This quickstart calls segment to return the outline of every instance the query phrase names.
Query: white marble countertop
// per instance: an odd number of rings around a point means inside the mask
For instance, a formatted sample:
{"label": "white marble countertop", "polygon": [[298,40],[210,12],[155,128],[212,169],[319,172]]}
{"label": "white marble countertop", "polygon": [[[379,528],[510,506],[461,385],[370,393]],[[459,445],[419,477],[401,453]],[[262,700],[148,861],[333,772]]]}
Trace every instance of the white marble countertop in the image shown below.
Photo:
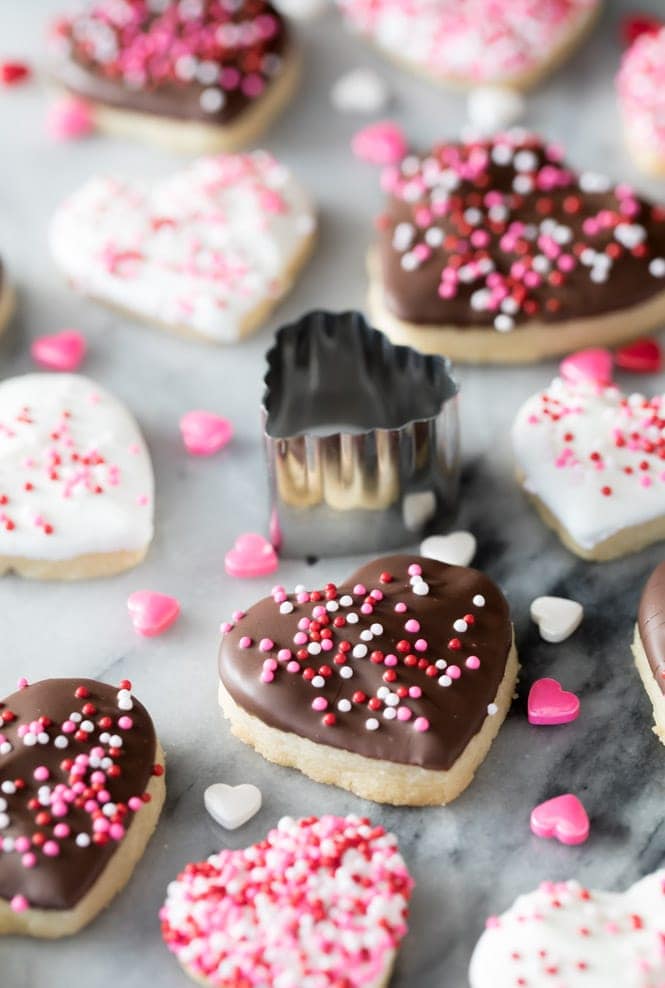
{"label": "white marble countertop", "polygon": [[[70,985],[177,988],[189,983],[160,940],[157,914],[167,883],[187,861],[258,839],[284,814],[363,812],[395,831],[417,882],[411,924],[394,979],[395,988],[461,988],[484,919],[545,878],[579,877],[587,883],[619,888],[661,864],[665,847],[662,807],[664,751],[651,733],[651,711],[631,662],[629,646],[640,587],[664,551],[661,545],[630,559],[595,567],[572,558],[527,508],[513,480],[506,430],[519,403],[552,375],[554,365],[525,369],[461,369],[465,471],[458,527],[470,528],[480,541],[476,563],[500,582],[513,604],[523,668],[520,698],[472,787],[449,809],[380,808],[271,765],[230,737],[216,703],[216,653],[220,620],[266,593],[275,580],[235,581],[225,576],[222,557],[238,532],[267,529],[258,407],[266,352],[276,325],[312,307],[362,307],[365,288],[363,257],[380,200],[375,172],[352,158],[347,144],[363,118],[338,116],[328,105],[329,86],[347,68],[372,64],[386,74],[396,95],[393,114],[420,145],[456,133],[464,119],[464,98],[436,90],[392,68],[344,32],[333,14],[305,27],[306,83],[295,103],[263,142],[295,168],[317,196],[322,212],[321,246],[299,285],[266,329],[241,347],[214,350],[161,335],[74,296],[58,278],[46,246],[47,223],[58,200],[97,170],[156,175],[168,171],[173,160],[149,149],[98,138],[70,145],[51,145],[44,132],[45,93],[39,83],[0,92],[0,248],[19,286],[20,313],[0,347],[0,378],[30,370],[29,339],[70,325],[86,331],[92,348],[84,370],[128,402],[142,424],[154,458],[157,480],[157,533],[149,556],[142,568],[116,579],[73,585],[39,585],[8,577],[0,585],[0,696],[14,690],[17,678],[85,675],[112,681],[128,676],[156,721],[168,758],[168,801],[158,830],[128,887],[102,916],[76,938],[55,943],[10,939],[0,943],[1,988],[66,988]],[[646,191],[665,193],[636,175],[621,144],[612,81],[619,60],[618,20],[634,4],[613,2],[594,37],[557,76],[530,98],[527,123],[568,144],[571,162],[633,181]],[[592,817],[592,838],[580,849],[567,848],[531,837],[527,820],[534,804],[567,789],[583,796]],[[60,7],[56,0],[5,1],[0,7],[0,56],[26,57],[38,65],[46,18]],[[582,715],[577,723],[551,731],[528,726],[524,712],[529,682],[549,673],[582,695]],[[202,791],[213,781],[255,782],[265,794],[262,812],[241,830],[228,834],[207,818]],[[194,406],[216,410],[232,419],[238,432],[232,447],[213,459],[194,461],[181,448],[177,425],[180,414]],[[543,592],[573,596],[584,603],[588,616],[575,638],[559,646],[542,643],[528,619],[528,601]],[[183,617],[169,633],[155,640],[139,640],[126,617],[126,596],[142,586],[174,594],[182,601]],[[291,560],[280,565],[279,581],[312,585],[341,578],[361,561],[340,559],[310,565]],[[625,377],[626,387],[656,391],[663,381]],[[639,8],[662,12],[660,0],[641,0]]]}

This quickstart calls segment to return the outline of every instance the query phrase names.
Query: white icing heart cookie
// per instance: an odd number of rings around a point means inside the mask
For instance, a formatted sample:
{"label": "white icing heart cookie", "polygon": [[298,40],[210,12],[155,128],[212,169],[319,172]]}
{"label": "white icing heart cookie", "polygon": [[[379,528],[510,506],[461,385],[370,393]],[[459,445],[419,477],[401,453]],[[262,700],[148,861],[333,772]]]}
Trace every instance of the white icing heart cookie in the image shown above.
{"label": "white icing heart cookie", "polygon": [[662,945],[665,932],[665,870],[646,877],[623,894],[588,890],[575,881],[542,884],[538,890],[518,898],[509,911],[490,920],[470,962],[470,988],[513,988],[517,986],[581,988],[660,988],[665,982],[665,956]]}
{"label": "white icing heart cookie", "polygon": [[439,82],[467,85],[501,84],[523,89],[533,85],[564,59],[590,28],[600,7],[599,0],[550,0],[546,4],[534,0],[409,0],[337,0],[351,27],[368,38],[393,58]]}
{"label": "white icing heart cookie", "polygon": [[511,433],[519,481],[547,525],[555,529],[568,549],[585,559],[606,560],[634,552],[665,537],[665,463],[661,454],[665,453],[665,395],[648,398],[638,394],[625,395],[616,387],[584,381],[571,385],[558,377],[543,391],[529,398],[519,412]]}
{"label": "white icing heart cookie", "polygon": [[126,409],[112,396],[90,379],[74,375],[31,374],[6,380],[0,384],[0,573],[13,570],[27,577],[50,579],[74,579],[113,574],[137,564],[145,555],[153,534],[153,476],[149,455],[137,424]]}
{"label": "white icing heart cookie", "polygon": [[387,985],[399,943],[406,932],[407,910],[413,884],[393,836],[364,818],[325,816],[296,820],[286,817],[259,844],[240,850],[224,850],[202,862],[191,864],[169,885],[167,899],[160,913],[164,941],[195,981],[218,988],[343,988],[382,988]]}
{"label": "white icing heart cookie", "polygon": [[56,263],[78,291],[166,329],[218,343],[234,342],[258,328],[288,289],[312,248],[315,220],[308,196],[286,168],[264,151],[243,155],[223,155],[198,159],[188,167],[155,184],[111,178],[94,178],[59,207],[51,226],[51,247]]}

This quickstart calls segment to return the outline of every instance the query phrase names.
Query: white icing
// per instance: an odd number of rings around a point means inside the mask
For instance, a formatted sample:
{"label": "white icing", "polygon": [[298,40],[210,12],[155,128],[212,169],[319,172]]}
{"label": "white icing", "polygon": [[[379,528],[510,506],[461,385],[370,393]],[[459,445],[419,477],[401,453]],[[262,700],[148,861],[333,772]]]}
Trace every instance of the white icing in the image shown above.
{"label": "white icing", "polygon": [[[68,560],[84,554],[142,550],[150,543],[153,532],[153,476],[149,455],[137,424],[124,406],[92,380],[76,375],[31,374],[6,380],[0,384],[0,556],[50,560]],[[104,462],[86,462],[91,457]]]}
{"label": "white icing", "polygon": [[[512,439],[517,467],[524,478],[523,487],[542,501],[580,546],[588,550],[627,527],[645,523],[665,514],[665,462],[656,454],[663,439],[659,422],[665,408],[665,397],[656,397],[646,409],[640,395],[628,399],[615,387],[596,390],[592,385],[570,385],[557,377],[546,390],[528,399],[519,412],[512,430]],[[562,413],[555,422],[543,414],[543,396]],[[614,438],[619,434],[625,437],[625,445],[618,446]],[[643,449],[643,441],[656,446],[653,452]],[[605,487],[612,489],[609,496],[602,493]],[[640,469],[643,462],[648,463],[648,470]],[[568,442],[565,437],[571,433],[574,438]],[[639,439],[631,438],[631,433],[638,433]]]}
{"label": "white icing", "polygon": [[263,302],[282,294],[284,273],[312,233],[316,222],[307,194],[284,166],[264,151],[247,154],[200,158],[184,169],[157,183],[103,177],[93,178],[59,207],[51,225],[50,239],[53,258],[78,291],[129,310],[144,318],[175,326],[185,326],[219,343],[238,340],[245,318]]}
{"label": "white icing", "polygon": [[545,883],[536,891],[518,898],[511,909],[490,924],[478,943],[470,965],[470,988],[515,988],[519,985],[538,987],[552,984],[552,988],[607,988],[620,984],[622,988],[661,988],[665,978],[665,957],[662,946],[665,929],[665,871],[659,871],[643,879],[625,893],[586,892],[578,882]]}

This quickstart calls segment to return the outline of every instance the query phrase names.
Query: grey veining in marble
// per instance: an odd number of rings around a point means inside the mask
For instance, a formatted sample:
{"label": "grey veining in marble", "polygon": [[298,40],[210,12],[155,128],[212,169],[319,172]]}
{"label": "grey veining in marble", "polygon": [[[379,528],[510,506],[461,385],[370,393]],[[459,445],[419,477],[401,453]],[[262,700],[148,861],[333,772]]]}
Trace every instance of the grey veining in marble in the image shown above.
{"label": "grey veining in marble", "polygon": [[[597,568],[572,558],[526,507],[513,481],[506,429],[519,403],[553,374],[554,364],[531,369],[463,369],[461,406],[465,459],[463,493],[458,524],[475,532],[480,546],[476,562],[502,584],[514,609],[523,668],[519,700],[472,787],[450,808],[415,810],[378,808],[267,763],[230,738],[217,713],[215,661],[219,621],[268,590],[274,580],[233,581],[224,576],[223,553],[238,532],[266,528],[259,416],[265,353],[276,325],[313,306],[361,307],[365,291],[363,257],[380,200],[375,173],[351,158],[347,143],[360,120],[336,115],[328,105],[329,86],[347,68],[372,64],[387,75],[396,95],[394,113],[421,145],[456,132],[464,120],[464,100],[402,74],[344,34],[333,15],[305,27],[307,85],[264,143],[297,169],[318,197],[322,212],[321,245],[303,280],[267,329],[241,347],[213,350],[162,336],[73,296],[59,280],[46,249],[47,222],[56,202],[95,171],[113,169],[158,176],[174,161],[148,149],[100,139],[54,147],[44,136],[45,95],[39,83],[0,93],[0,245],[20,288],[20,315],[0,347],[0,377],[29,370],[28,341],[36,335],[75,325],[87,332],[92,348],[85,370],[127,401],[141,421],[153,454],[158,482],[157,534],[145,565],[121,578],[75,586],[27,584],[11,578],[0,583],[0,695],[13,690],[18,676],[87,675],[112,680],[129,677],[154,716],[168,756],[168,802],[158,831],[128,888],[102,917],[74,940],[52,943],[13,939],[0,942],[1,988],[68,988],[75,983],[90,988],[184,987],[188,982],[161,943],[156,915],[167,883],[186,861],[257,839],[283,814],[364,812],[396,831],[417,881],[411,926],[394,981],[395,988],[463,988],[469,959],[486,914],[500,910],[542,879],[578,876],[587,883],[620,887],[663,863],[665,752],[651,733],[650,708],[631,664],[629,645],[640,587],[665,550],[661,547]],[[633,4],[613,2],[590,43],[529,101],[528,123],[567,143],[572,162],[626,177],[656,195],[665,189],[636,175],[621,144],[611,81],[619,59],[618,20]],[[574,850],[535,839],[528,830],[529,811],[538,801],[569,789],[584,798],[594,822],[588,845]],[[39,60],[44,21],[59,7],[57,0],[4,0],[0,5],[0,54]],[[176,431],[179,415],[194,406],[215,409],[233,419],[238,433],[233,446],[211,460],[188,459]],[[532,728],[525,719],[525,693],[533,678],[553,674],[583,697],[580,721],[562,728]],[[203,807],[203,790],[213,781],[255,782],[264,792],[260,815],[236,833],[226,833],[210,821]],[[182,600],[183,618],[163,639],[139,640],[125,615],[127,595],[142,586],[176,594]],[[559,646],[542,643],[527,616],[530,598],[549,592],[582,600],[588,616],[575,638]],[[363,560],[283,564],[278,578],[287,585],[341,578]],[[625,377],[626,386],[656,390],[663,382]],[[641,0],[638,8],[663,13],[660,0]]]}

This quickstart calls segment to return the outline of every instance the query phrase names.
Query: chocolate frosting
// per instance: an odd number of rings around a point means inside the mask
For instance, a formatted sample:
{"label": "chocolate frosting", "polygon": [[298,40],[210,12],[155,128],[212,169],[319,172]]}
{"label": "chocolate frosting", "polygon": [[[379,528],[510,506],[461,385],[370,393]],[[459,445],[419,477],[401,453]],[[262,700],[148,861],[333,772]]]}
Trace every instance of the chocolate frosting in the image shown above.
{"label": "chocolate frosting", "polygon": [[[218,667],[223,685],[240,707],[277,729],[372,758],[439,770],[449,770],[484,724],[503,678],[513,636],[507,603],[498,588],[481,572],[415,556],[395,555],[379,559],[361,568],[339,588],[331,584],[314,595],[276,593],[256,604],[224,634]],[[302,661],[296,657],[300,646],[293,641],[300,622],[331,602],[334,609],[325,611],[313,636],[329,630],[334,647],[315,655],[304,651]],[[366,655],[357,655],[344,644],[367,649]],[[311,707],[323,698],[328,702],[325,711]],[[373,602],[372,613],[360,612],[364,602]],[[454,623],[464,619],[469,627],[455,631]],[[420,584],[408,570],[421,568]],[[363,633],[375,626],[372,639],[364,641]],[[407,631],[407,623],[416,620],[420,629]],[[353,670],[350,679],[341,674],[345,667]],[[357,624],[347,620],[352,613],[358,615]],[[368,729],[368,720],[378,722],[376,729]],[[373,590],[384,596],[380,601],[371,596]],[[406,605],[406,610],[394,610],[397,603]],[[391,706],[397,714],[384,716]],[[304,637],[312,640],[312,627]],[[320,677],[308,680],[314,671]],[[333,714],[335,723],[325,723]]]}
{"label": "chocolate frosting", "polygon": [[578,175],[562,162],[560,149],[518,130],[488,141],[438,145],[428,155],[408,157],[400,167],[387,172],[384,183],[391,194],[384,214],[378,219],[379,247],[385,305],[399,318],[413,323],[460,327],[487,326],[505,331],[528,321],[551,323],[599,315],[640,304],[665,290],[665,210],[638,197],[627,185],[613,187],[605,177],[588,173]]}
{"label": "chocolate frosting", "polygon": [[641,597],[638,614],[638,628],[643,647],[654,676],[662,692],[665,693],[665,561],[654,570],[647,582]]}
{"label": "chocolate frosting", "polygon": [[[0,702],[0,898],[10,901],[22,895],[30,907],[57,910],[72,909],[94,885],[118,848],[121,838],[95,843],[90,800],[98,802],[97,815],[112,823],[121,820],[125,831],[131,826],[136,812],[127,806],[130,799],[142,796],[152,776],[156,752],[156,735],[149,713],[136,699],[114,687],[87,679],[50,679],[29,685]],[[87,767],[80,779],[88,788],[71,801],[72,765],[77,756],[90,754],[94,748],[101,748],[108,762]],[[27,837],[36,859],[33,867],[24,866],[24,852],[10,846]],[[99,812],[104,804],[97,800],[97,791],[106,790],[117,813],[107,816]],[[28,743],[24,735],[31,724],[49,737]],[[48,856],[43,838],[57,847],[57,856]],[[94,725],[85,738],[79,733],[87,720]],[[57,826],[68,826],[69,836],[58,836]],[[52,790],[62,783],[64,794],[59,800]],[[55,744],[58,737],[68,739],[66,748]],[[76,697],[82,686],[89,695]],[[35,778],[35,771],[42,776],[47,769],[48,778]],[[49,718],[40,725],[34,724],[40,717]],[[118,737],[122,739],[121,747],[113,747]],[[131,728],[122,717],[131,718]],[[16,792],[6,791],[14,784]],[[76,838],[88,844],[81,847]],[[98,771],[103,777],[91,778]]]}
{"label": "chocolate frosting", "polygon": [[54,78],[75,95],[119,109],[222,126],[235,120],[268,89],[281,72],[289,52],[289,37],[283,18],[266,0],[242,0],[235,2],[204,0],[187,4],[179,0],[160,5],[141,0],[124,0],[123,7],[131,9],[131,16],[116,21],[110,0],[96,0],[81,14],[58,22],[53,29]]}

